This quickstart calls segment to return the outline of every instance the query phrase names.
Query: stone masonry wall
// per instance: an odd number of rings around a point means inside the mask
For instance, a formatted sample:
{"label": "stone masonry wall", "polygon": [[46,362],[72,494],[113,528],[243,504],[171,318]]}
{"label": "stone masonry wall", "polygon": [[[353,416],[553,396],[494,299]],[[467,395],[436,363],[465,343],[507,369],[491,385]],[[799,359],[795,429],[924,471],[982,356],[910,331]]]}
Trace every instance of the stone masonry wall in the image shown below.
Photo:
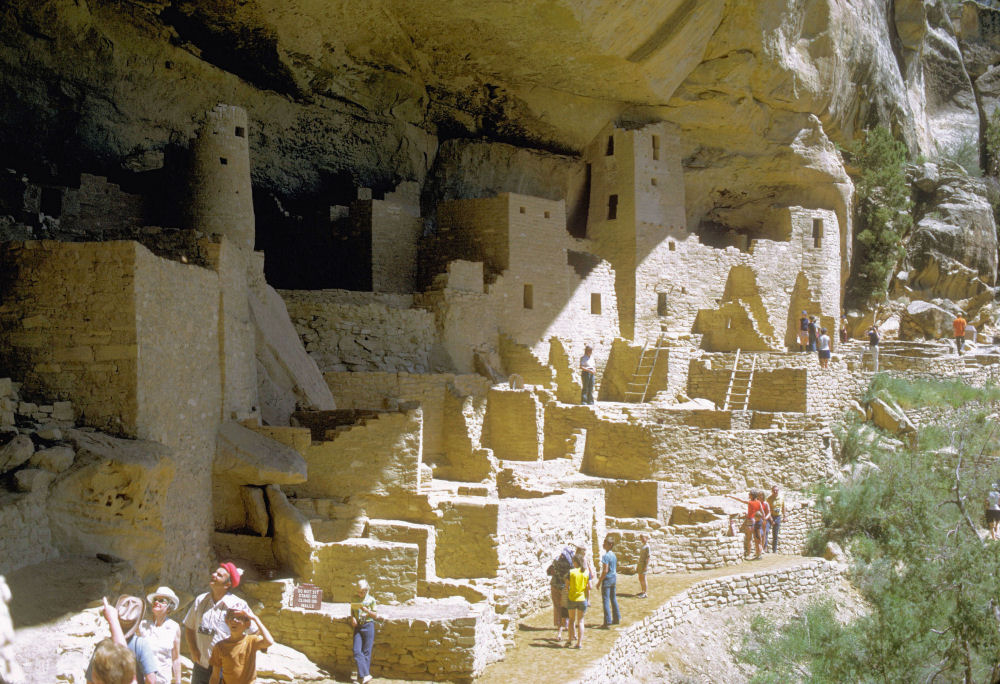
{"label": "stone masonry wall", "polygon": [[499,562],[499,572],[496,579],[497,602],[506,607],[506,613],[513,617],[519,617],[540,609],[549,599],[549,578],[546,573],[548,566],[565,545],[572,543],[586,546],[593,555],[603,539],[605,515],[603,493],[598,490],[577,489],[558,495],[528,499],[500,499],[497,538]]}
{"label": "stone masonry wall", "polygon": [[430,462],[448,450],[446,443],[445,424],[457,416],[449,415],[447,408],[446,393],[454,391],[457,395],[484,399],[489,388],[489,381],[480,375],[432,374],[420,374],[385,372],[328,372],[323,375],[331,390],[337,406],[344,409],[381,409],[398,401],[420,403],[423,413],[423,448],[425,460]]}
{"label": "stone masonry wall", "polygon": [[[472,605],[460,599],[401,606],[377,605],[380,620],[376,629],[372,672],[375,677],[409,680],[463,681],[480,674],[487,664],[503,657],[504,647],[491,606],[484,602]],[[341,678],[350,677],[355,670],[352,647],[352,629],[348,620],[349,603],[323,603],[321,610],[309,611],[291,606],[293,586],[289,579],[264,583],[247,583],[242,589],[256,612],[278,641],[300,651],[313,662]],[[378,580],[371,579],[373,588],[378,588]]]}
{"label": "stone masonry wall", "polygon": [[59,555],[52,542],[44,492],[37,491],[26,493],[0,493],[0,529],[4,530],[0,538],[0,575],[9,573],[15,569],[55,558]]}
{"label": "stone masonry wall", "polygon": [[[628,574],[634,573],[641,547],[640,534],[646,534],[650,540],[650,573],[673,573],[712,569],[742,562],[744,555],[744,537],[740,527],[741,517],[734,520],[736,536],[728,536],[729,523],[727,519],[689,525],[661,525],[652,520],[635,518],[631,519],[608,519],[608,533],[617,535],[619,540],[615,548],[621,572]],[[808,534],[822,526],[821,516],[809,501],[786,503],[786,513],[779,532],[779,552],[783,554],[805,554]]]}
{"label": "stone masonry wall", "polygon": [[422,412],[418,407],[394,412],[385,412],[347,428],[328,431],[326,441],[313,441],[303,454],[308,466],[309,478],[304,484],[286,486],[286,491],[302,497],[348,497],[369,494],[382,495],[407,492],[416,493],[420,486]]}
{"label": "stone masonry wall", "polygon": [[628,676],[647,654],[668,638],[670,630],[679,625],[695,621],[702,611],[732,606],[766,602],[779,597],[793,597],[821,590],[830,585],[842,575],[844,567],[831,562],[817,559],[805,561],[800,565],[784,569],[734,575],[702,581],[677,595],[642,621],[621,630],[609,653],[596,664],[590,667],[578,681],[598,683]]}
{"label": "stone masonry wall", "polygon": [[588,428],[582,472],[599,477],[634,479],[655,479],[671,483],[677,492],[687,492],[695,488],[710,494],[723,494],[753,486],[763,487],[777,477],[791,489],[799,489],[832,476],[837,468],[830,446],[829,437],[820,433],[783,430],[720,430],[650,424],[634,424],[601,420]]}
{"label": "stone masonry wall", "polygon": [[322,371],[401,371],[415,373],[429,371],[431,351],[438,338],[433,315],[428,311],[411,308],[413,298],[408,296],[326,290],[311,291],[285,290],[280,292],[296,329],[303,341],[307,351]]}

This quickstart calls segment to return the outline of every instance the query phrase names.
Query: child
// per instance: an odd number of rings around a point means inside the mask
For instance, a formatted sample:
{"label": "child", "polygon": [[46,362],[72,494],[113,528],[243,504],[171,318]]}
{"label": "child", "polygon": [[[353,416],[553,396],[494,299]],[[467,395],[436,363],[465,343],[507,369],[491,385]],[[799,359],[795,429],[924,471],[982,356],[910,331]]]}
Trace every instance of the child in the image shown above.
{"label": "child", "polygon": [[357,581],[356,594],[359,600],[351,603],[351,624],[354,629],[353,642],[354,657],[357,665],[359,680],[364,684],[373,680],[370,671],[374,639],[376,612],[376,603],[365,578]]}
{"label": "child", "polygon": [[[212,650],[210,658],[212,669],[211,681],[226,684],[250,684],[256,681],[256,652],[268,649],[274,642],[272,636],[256,616],[243,610],[234,608],[227,611],[225,621],[230,633],[229,637],[217,643]],[[256,625],[258,634],[245,634],[251,623]]]}
{"label": "child", "polygon": [[589,575],[585,566],[585,561],[579,556],[574,556],[574,567],[570,572],[567,583],[569,616],[569,637],[565,647],[571,646],[576,633],[576,643],[575,648],[581,648],[584,634],[584,615],[589,599]]}
{"label": "child", "polygon": [[649,537],[645,534],[641,534],[640,539],[642,545],[640,552],[637,568],[638,579],[641,591],[636,598],[647,598],[647,587],[646,574],[648,567],[650,554]]}

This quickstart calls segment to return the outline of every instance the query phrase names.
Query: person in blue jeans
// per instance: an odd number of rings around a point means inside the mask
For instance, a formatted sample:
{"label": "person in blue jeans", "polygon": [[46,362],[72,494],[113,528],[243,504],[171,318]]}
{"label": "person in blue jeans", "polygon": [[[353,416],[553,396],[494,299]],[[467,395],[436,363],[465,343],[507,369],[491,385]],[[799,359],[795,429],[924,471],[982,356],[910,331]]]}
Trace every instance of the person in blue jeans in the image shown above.
{"label": "person in blue jeans", "polygon": [[357,581],[356,590],[356,600],[351,603],[351,611],[350,620],[354,630],[353,641],[353,650],[358,672],[358,679],[362,684],[366,684],[372,680],[370,670],[375,630],[375,621],[377,617],[375,600],[370,591],[369,583],[364,579]]}
{"label": "person in blue jeans", "polygon": [[603,546],[605,552],[601,558],[602,569],[599,584],[602,593],[604,620],[603,627],[607,628],[620,623],[620,612],[616,596],[617,558],[613,551],[614,539],[609,536],[605,538]]}

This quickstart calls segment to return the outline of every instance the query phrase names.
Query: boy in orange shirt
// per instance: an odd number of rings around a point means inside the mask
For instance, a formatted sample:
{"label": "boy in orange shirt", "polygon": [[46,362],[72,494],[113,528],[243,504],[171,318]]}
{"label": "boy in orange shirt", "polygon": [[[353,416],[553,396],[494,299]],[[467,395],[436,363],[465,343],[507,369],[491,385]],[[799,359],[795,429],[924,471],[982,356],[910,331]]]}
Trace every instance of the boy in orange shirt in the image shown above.
{"label": "boy in orange shirt", "polygon": [[[212,650],[210,661],[212,668],[211,682],[220,682],[220,674],[222,684],[251,684],[256,681],[256,652],[265,650],[274,643],[272,636],[256,616],[239,609],[229,609],[225,617],[226,624],[230,631],[230,636],[216,644]],[[252,621],[258,628],[257,634],[245,634]]]}
{"label": "boy in orange shirt", "polygon": [[958,314],[953,323],[954,335],[956,343],[957,352],[960,356],[963,351],[965,334],[967,322],[961,314]]}

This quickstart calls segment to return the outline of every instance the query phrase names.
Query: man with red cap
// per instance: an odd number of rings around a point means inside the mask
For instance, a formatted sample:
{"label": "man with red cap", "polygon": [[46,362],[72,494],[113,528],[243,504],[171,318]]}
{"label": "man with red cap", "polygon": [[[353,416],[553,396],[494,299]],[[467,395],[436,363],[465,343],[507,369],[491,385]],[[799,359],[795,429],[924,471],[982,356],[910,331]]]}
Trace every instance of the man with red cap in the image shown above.
{"label": "man with red cap", "polygon": [[228,592],[239,585],[241,572],[232,562],[223,562],[210,576],[209,591],[200,595],[196,598],[184,619],[185,636],[190,652],[193,664],[191,684],[209,684],[211,676],[210,658],[213,647],[220,641],[229,637],[230,632],[225,619],[227,612],[232,609],[240,610],[250,614],[249,606],[246,601]]}

